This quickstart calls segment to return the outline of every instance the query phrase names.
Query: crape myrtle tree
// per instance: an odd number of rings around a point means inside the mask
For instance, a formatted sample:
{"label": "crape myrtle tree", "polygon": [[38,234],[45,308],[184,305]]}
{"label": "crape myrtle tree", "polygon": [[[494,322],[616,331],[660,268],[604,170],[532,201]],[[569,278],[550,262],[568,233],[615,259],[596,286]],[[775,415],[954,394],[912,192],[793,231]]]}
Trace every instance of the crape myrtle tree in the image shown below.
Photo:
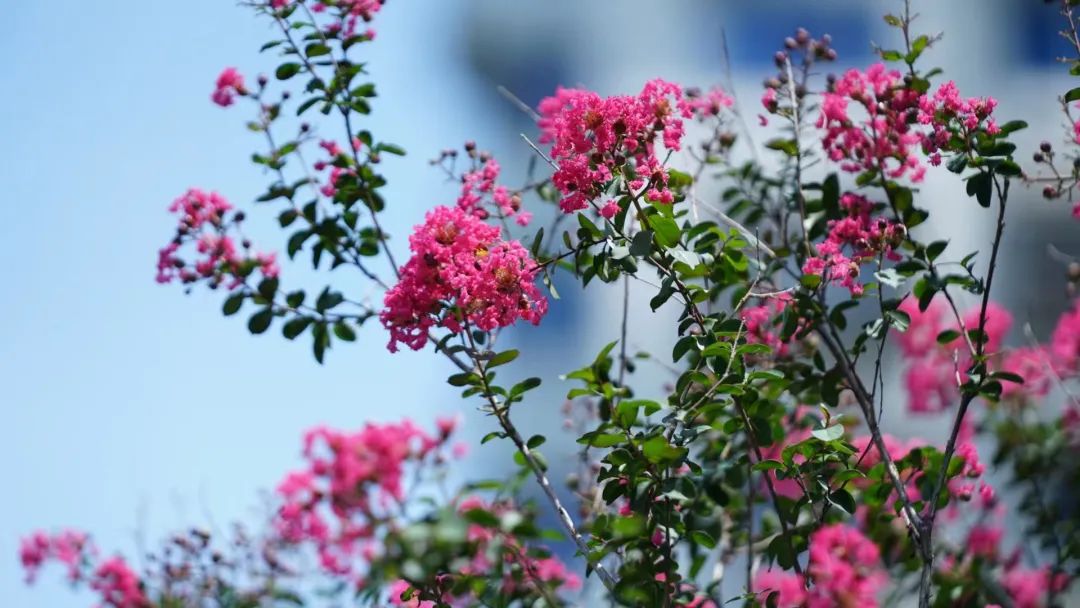
{"label": "crape myrtle tree", "polygon": [[[250,112],[247,124],[270,183],[253,208],[278,215],[286,256],[338,280],[314,292],[289,287],[275,255],[244,237],[244,212],[215,192],[192,188],[174,200],[175,235],[159,253],[157,281],[222,291],[225,315],[242,315],[254,335],[270,331],[309,344],[317,361],[356,339],[388,340],[388,351],[425,350],[450,362],[465,411],[491,425],[487,441],[511,442],[518,475],[449,488],[445,469],[464,449],[452,439],[459,418],[363,425],[358,430],[314,429],[303,435],[303,464],[277,486],[270,520],[220,539],[197,529],[172,537],[137,572],[124,558],[101,553],[81,531],[38,532],[25,539],[20,555],[30,580],[51,561],[113,608],[323,605],[427,606],[844,606],[1060,606],[1080,568],[1080,516],[1074,489],[1080,478],[1080,300],[1062,314],[1050,337],[1020,330],[995,298],[1002,240],[1017,190],[1040,188],[1047,199],[1075,200],[1080,178],[1080,87],[1059,94],[1065,132],[1021,155],[1009,138],[1027,123],[998,116],[993,96],[965,96],[930,63],[937,34],[921,32],[908,6],[884,17],[895,33],[875,64],[830,75],[831,41],[801,29],[776,44],[775,67],[752,109],[738,107],[730,87],[700,89],[652,79],[637,93],[605,97],[586,89],[560,88],[529,112],[536,129],[522,138],[538,167],[521,187],[505,184],[497,160],[470,142],[430,163],[460,184],[456,201],[428,208],[408,237],[409,258],[396,258],[382,218],[395,211],[379,167],[404,151],[382,139],[363,59],[382,0],[258,0],[249,8],[276,29],[262,51],[280,59],[273,74],[251,78],[230,67],[221,73],[211,100]],[[513,324],[540,324],[558,300],[553,277],[571,275],[587,290],[607,282],[625,296],[608,345],[576,369],[566,369],[568,428],[577,430],[581,467],[566,484],[550,477],[543,438],[515,421],[541,379],[524,377],[518,351],[499,347],[500,332]],[[923,240],[919,185],[927,172],[952,173],[956,204],[989,219],[977,253]],[[900,354],[909,413],[948,413],[949,431],[944,444],[892,437],[885,419],[884,358],[890,348]],[[677,310],[671,353],[628,353],[628,309]],[[1076,52],[1062,68],[1080,76],[1080,37],[1072,0],[1059,4],[1065,37]],[[636,368],[653,362],[672,374],[665,393],[633,382]],[[531,214],[545,204],[557,207],[552,223],[536,228]],[[549,544],[563,541],[579,556],[572,565],[552,554]],[[989,465],[999,470],[1008,488],[993,487],[984,476]],[[628,297],[631,280],[647,286],[647,302]],[[1067,290],[1080,281],[1080,264],[1067,262]],[[1018,500],[1007,509],[998,494],[1006,490]],[[1005,521],[1021,538],[1004,541]]]}

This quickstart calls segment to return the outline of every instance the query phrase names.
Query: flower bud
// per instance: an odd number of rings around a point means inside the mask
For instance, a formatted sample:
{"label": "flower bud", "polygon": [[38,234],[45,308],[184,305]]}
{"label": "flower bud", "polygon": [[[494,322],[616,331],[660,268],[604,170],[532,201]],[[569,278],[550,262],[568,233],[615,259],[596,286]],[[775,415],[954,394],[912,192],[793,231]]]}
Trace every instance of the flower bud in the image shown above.
{"label": "flower bud", "polygon": [[1071,281],[1080,281],[1080,262],[1071,262],[1068,266],[1068,276]]}
{"label": "flower bud", "polygon": [[1040,143],[1040,147],[1041,151],[1045,153],[1049,153],[1052,151],[1052,147],[1049,141],[1044,141]]}

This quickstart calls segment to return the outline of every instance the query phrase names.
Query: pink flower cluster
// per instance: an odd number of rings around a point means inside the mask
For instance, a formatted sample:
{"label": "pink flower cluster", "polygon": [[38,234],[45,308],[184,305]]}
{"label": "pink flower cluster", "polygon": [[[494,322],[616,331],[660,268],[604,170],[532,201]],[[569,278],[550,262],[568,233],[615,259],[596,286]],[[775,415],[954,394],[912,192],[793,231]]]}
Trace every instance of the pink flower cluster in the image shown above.
{"label": "pink flower cluster", "polygon": [[104,605],[116,608],[147,608],[151,605],[143,593],[140,580],[123,559],[119,557],[114,557],[104,562],[95,570],[94,577],[91,582],[91,588],[99,594]]}
{"label": "pink flower cluster", "polygon": [[696,106],[688,103],[678,85],[658,79],[647,82],[639,95],[603,97],[589,90],[558,88],[554,96],[540,101],[540,143],[552,143],[551,155],[558,167],[553,176],[553,183],[563,195],[560,206],[567,213],[587,208],[591,202],[601,197],[610,181],[620,175],[626,179],[631,190],[637,191],[647,187],[646,197],[656,201],[672,203],[675,195],[667,188],[668,176],[656,154],[656,141],[659,136],[667,150],[679,151],[684,133],[683,118],[691,118]]}
{"label": "pink flower cluster", "polygon": [[862,195],[848,192],[841,196],[839,203],[847,215],[840,219],[828,221],[829,232],[825,240],[815,246],[817,256],[807,258],[802,269],[805,274],[823,277],[825,281],[838,284],[849,289],[852,295],[861,295],[864,287],[859,281],[861,264],[871,261],[881,254],[893,261],[901,259],[894,249],[903,241],[906,231],[902,224],[880,217],[874,217],[875,205]]}
{"label": "pink flower cluster", "polygon": [[[976,446],[969,441],[961,441],[957,446],[953,457],[963,459],[963,465],[958,475],[948,480],[948,489],[951,495],[963,501],[969,500],[974,496],[976,489],[976,484],[974,480],[979,480],[985,471],[985,465],[981,462]],[[984,506],[992,505],[995,501],[995,493],[992,486],[981,480],[979,489],[984,501]]]}
{"label": "pink flower cluster", "polygon": [[212,101],[216,104],[223,107],[227,107],[233,104],[235,96],[242,96],[247,94],[243,77],[236,68],[230,67],[224,69],[217,78],[215,89],[211,96]]}
{"label": "pink flower cluster", "polygon": [[[875,63],[863,71],[849,69],[823,96],[818,126],[825,130],[823,145],[826,153],[833,161],[840,162],[842,170],[855,172],[883,170],[889,178],[896,179],[908,174],[914,182],[921,181],[926,171],[916,154],[921,140],[920,134],[912,129],[911,118],[919,107],[920,93],[904,86],[901,72],[887,69],[884,64]],[[856,121],[849,116],[848,102],[854,102],[863,108],[866,117]],[[770,100],[763,100],[767,107]]]}
{"label": "pink flower cluster", "polygon": [[[311,10],[316,13],[324,13],[329,8],[336,8],[339,20],[327,25],[324,29],[329,33],[335,34],[341,32],[346,37],[354,36],[361,21],[370,22],[385,3],[385,0],[324,0],[313,2]],[[295,0],[269,0],[270,7],[275,10],[279,10],[294,4]],[[374,39],[374,32],[369,29],[363,34],[369,39]]]}
{"label": "pink flower cluster", "polygon": [[703,93],[696,91],[687,90],[685,94],[684,107],[689,108],[691,114],[699,120],[704,120],[711,117],[720,117],[725,110],[732,108],[734,104],[734,99],[719,87],[714,87]]}
{"label": "pink flower cluster", "polygon": [[74,531],[65,531],[51,536],[40,531],[21,541],[20,558],[28,582],[33,582],[40,568],[49,561],[56,561],[66,568],[69,581],[75,583],[87,580],[91,589],[98,593],[102,608],[150,608],[150,603],[145,596],[141,580],[121,557],[111,558],[95,566],[98,552],[85,533]]}
{"label": "pink flower cluster", "polygon": [[1080,371],[1080,299],[1074,301],[1073,306],[1060,317],[1051,337],[1049,348],[1055,367],[1060,373],[1072,375]]}
{"label": "pink flower cluster", "polygon": [[[995,302],[988,303],[985,352],[991,356],[991,370],[1014,373],[1024,379],[1023,384],[1002,380],[1002,398],[1022,402],[1046,396],[1050,390],[1054,374],[1067,378],[1080,374],[1080,299],[1059,318],[1048,344],[1005,349],[1004,340],[1012,325],[1012,315]],[[935,336],[947,329],[959,331],[958,324],[946,322],[947,308],[941,301],[933,301],[925,312],[920,312],[915,301],[910,298],[901,303],[900,310],[908,314],[911,320],[908,330],[897,337],[902,353],[908,364],[905,379],[909,394],[909,408],[912,412],[927,413],[942,411],[955,400],[957,366],[962,374],[971,358],[963,338],[958,338],[946,346],[938,345]],[[962,316],[965,328],[970,331],[979,328],[980,309],[975,306]],[[958,366],[953,363],[953,351],[958,351]]]}
{"label": "pink flower cluster", "polygon": [[785,294],[770,298],[763,305],[742,308],[739,312],[739,317],[744,321],[748,342],[764,344],[770,347],[775,355],[786,356],[789,352],[789,341],[781,340],[779,330],[775,321],[783,312],[791,299],[789,295]]}
{"label": "pink flower cluster", "polygon": [[424,223],[416,227],[410,238],[412,256],[401,269],[400,281],[386,293],[380,320],[390,332],[389,351],[395,352],[399,343],[418,351],[427,343],[429,330],[442,325],[457,334],[467,327],[487,331],[510,325],[521,318],[537,325],[549,306],[534,283],[538,268],[528,252],[518,241],[502,241],[499,228],[487,224],[460,208],[438,207],[427,213]]}
{"label": "pink flower cluster", "polygon": [[842,524],[830,524],[820,528],[811,535],[809,545],[809,562],[805,574],[814,584],[806,590],[803,578],[796,574],[766,571],[760,573],[754,578],[753,589],[763,600],[774,591],[778,593],[778,608],[833,608],[837,606],[854,606],[873,608],[879,605],[877,594],[888,582],[877,545],[855,528]]}
{"label": "pink flower cluster", "polygon": [[944,84],[932,95],[924,95],[918,100],[919,109],[916,117],[919,123],[931,126],[932,132],[923,138],[923,147],[927,153],[934,153],[930,160],[935,164],[940,161],[936,151],[942,149],[951,149],[950,141],[954,134],[960,134],[966,147],[974,133],[980,129],[991,135],[996,135],[1000,130],[991,114],[998,103],[991,97],[962,99],[954,82],[950,81]]}
{"label": "pink flower cluster", "polygon": [[1029,569],[1014,567],[1007,569],[1001,580],[1002,585],[1013,601],[1014,608],[1043,608],[1048,589],[1061,592],[1067,585],[1069,580],[1068,575],[1061,573],[1054,576],[1049,568]]}
{"label": "pink flower cluster", "polygon": [[69,581],[75,582],[81,579],[83,565],[88,553],[93,551],[86,534],[80,531],[69,530],[52,535],[39,531],[22,540],[20,550],[20,561],[26,573],[27,582],[33,582],[42,566],[49,561],[55,561],[66,567]]}
{"label": "pink flower cluster", "polygon": [[[322,140],[318,145],[328,154],[328,159],[316,161],[313,165],[314,171],[321,172],[329,169],[327,181],[320,188],[320,193],[329,198],[334,198],[339,188],[339,184],[344,176],[355,176],[355,170],[349,167],[348,154],[337,142],[330,140]],[[358,151],[362,149],[364,143],[358,138],[352,138],[352,150]]]}
{"label": "pink flower cluster", "polygon": [[357,557],[372,558],[377,550],[377,523],[406,499],[402,481],[409,468],[419,466],[438,456],[439,449],[445,445],[454,427],[454,420],[440,421],[440,433],[436,436],[429,435],[408,420],[398,423],[377,424],[369,423],[357,432],[349,433],[320,427],[305,433],[303,454],[308,463],[304,469],[288,474],[276,489],[283,502],[274,521],[275,528],[282,541],[293,544],[310,543],[316,548],[322,569],[333,575],[346,576],[356,574]]}
{"label": "pink flower cluster", "polygon": [[[247,276],[256,269],[265,277],[277,277],[279,270],[274,253],[250,252],[250,245],[246,239],[240,243],[244,251],[240,252],[230,231],[236,230],[244,215],[237,211],[230,220],[227,216],[233,207],[225,198],[215,192],[208,193],[198,189],[190,189],[170,204],[169,211],[180,216],[175,238],[159,252],[156,279],[158,283],[168,283],[177,279],[186,285],[206,278],[214,288],[228,279],[227,288],[231,290],[243,284]],[[199,258],[191,265],[179,255],[182,247],[192,242]]]}
{"label": "pink flower cluster", "polygon": [[[958,338],[946,345],[937,344],[936,336],[948,328],[959,332],[959,326],[946,320],[947,307],[939,300],[932,301],[925,311],[920,311],[915,298],[906,298],[898,308],[910,317],[909,328],[898,337],[902,353],[908,364],[904,377],[909,396],[908,410],[914,413],[935,413],[945,410],[954,401],[957,394],[957,373],[963,374],[971,359],[970,353],[963,338]],[[1000,360],[1004,339],[1012,325],[1012,315],[1001,305],[990,302],[987,308],[986,339],[984,351]],[[965,328],[969,331],[979,328],[980,307],[976,306],[962,316]],[[1005,366],[1013,365],[1005,355]],[[953,352],[957,353],[957,364],[953,360]],[[1039,386],[1033,379],[1031,386]],[[1001,369],[1001,363],[993,369]]]}
{"label": "pink flower cluster", "polygon": [[487,220],[491,214],[484,206],[486,196],[490,198],[490,205],[500,218],[514,218],[518,225],[527,226],[533,216],[530,212],[521,210],[521,195],[511,193],[506,186],[496,184],[501,168],[498,162],[487,153],[480,153],[478,166],[464,173],[461,178],[462,183],[461,192],[457,200],[457,207],[481,220]]}

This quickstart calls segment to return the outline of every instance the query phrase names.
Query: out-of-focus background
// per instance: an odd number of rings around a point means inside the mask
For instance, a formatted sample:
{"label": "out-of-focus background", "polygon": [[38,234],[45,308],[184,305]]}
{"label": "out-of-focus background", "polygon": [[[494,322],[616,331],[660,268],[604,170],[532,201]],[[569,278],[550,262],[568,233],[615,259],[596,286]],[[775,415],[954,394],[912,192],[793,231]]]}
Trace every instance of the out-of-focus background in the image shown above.
{"label": "out-of-focus background", "polygon": [[[270,179],[246,160],[262,143],[242,126],[250,109],[242,103],[225,111],[208,102],[213,80],[223,66],[233,65],[252,78],[275,65],[257,50],[274,32],[246,8],[223,0],[17,3],[6,10],[0,47],[6,60],[0,74],[0,176],[5,187],[5,220],[0,223],[0,467],[0,606],[85,606],[88,598],[71,594],[48,572],[36,589],[24,589],[16,557],[19,537],[37,528],[75,527],[90,530],[103,550],[137,554],[139,535],[151,542],[173,529],[195,524],[219,527],[261,512],[259,495],[298,463],[300,433],[316,423],[347,427],[409,415],[426,425],[435,416],[463,410],[475,451],[456,471],[467,476],[500,475],[510,463],[504,448],[474,441],[494,427],[443,382],[449,366],[432,352],[387,354],[383,329],[372,323],[356,344],[335,347],[322,367],[313,362],[307,342],[284,342],[275,330],[253,339],[240,319],[220,316],[221,294],[154,284],[155,251],[172,236],[167,204],[190,185],[217,190],[242,206],[259,194]],[[753,124],[773,53],[798,25],[832,36],[841,59],[835,70],[874,62],[870,42],[900,46],[880,15],[901,10],[899,1],[681,0],[674,2],[447,0],[425,3],[394,0],[377,17],[378,40],[365,50],[380,94],[369,127],[411,154],[384,161],[391,210],[386,221],[402,257],[408,230],[430,206],[453,202],[457,188],[425,161],[471,138],[497,155],[511,185],[518,184],[531,153],[517,134],[532,131],[528,118],[495,91],[502,84],[532,105],[560,84],[586,86],[604,93],[637,92],[644,81],[657,76],[702,88],[726,79],[722,32],[726,32],[736,96]],[[1062,146],[1065,130],[1055,96],[1070,88],[1067,72],[1053,60],[1067,51],[1056,35],[1060,20],[1054,8],[1036,0],[915,2],[921,31],[947,33],[924,60],[944,68],[965,95],[996,95],[1001,119],[1026,118],[1018,158],[1025,162],[1042,138]],[[512,331],[509,340],[530,345],[514,372],[546,377],[545,390],[514,414],[527,431],[559,435],[563,386],[555,376],[590,360],[600,346],[618,336],[618,292],[566,289],[542,327]],[[1012,205],[998,297],[1044,337],[1065,305],[1061,265],[1047,258],[1047,243],[1080,254],[1065,202],[1048,203],[1033,191],[1019,192]],[[989,247],[991,218],[964,195],[955,175],[932,169],[923,189],[935,221],[927,230],[952,239],[955,255]],[[634,347],[669,353],[667,329],[640,299],[632,312]],[[905,419],[898,398],[886,414],[885,425],[893,434],[939,439],[944,431],[943,418]],[[271,211],[254,210],[257,240],[262,247],[281,247]],[[659,395],[666,372],[644,364],[639,375],[641,393]],[[552,441],[546,452],[557,468],[570,465],[570,444]],[[342,274],[339,287],[367,291],[363,279]],[[285,267],[284,276],[307,276],[306,263]]]}

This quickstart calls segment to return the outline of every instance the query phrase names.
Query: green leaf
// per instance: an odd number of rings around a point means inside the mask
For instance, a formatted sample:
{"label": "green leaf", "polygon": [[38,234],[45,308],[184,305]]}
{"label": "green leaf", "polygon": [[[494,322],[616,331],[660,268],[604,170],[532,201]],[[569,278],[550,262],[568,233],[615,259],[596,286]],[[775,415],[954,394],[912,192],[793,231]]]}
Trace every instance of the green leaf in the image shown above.
{"label": "green leaf", "polygon": [[235,314],[240,310],[245,298],[245,293],[239,292],[228,297],[223,304],[222,312],[226,316],[230,316]]}
{"label": "green leaf", "polygon": [[332,50],[327,46],[320,43],[311,43],[305,49],[305,53],[309,58],[321,56],[329,54]]}
{"label": "green leaf", "polygon": [[902,332],[906,331],[909,326],[911,321],[910,316],[906,312],[899,310],[889,310],[885,312],[885,317],[893,327]]}
{"label": "green leaf", "polygon": [[511,362],[517,358],[520,351],[512,349],[498,353],[491,358],[487,364],[488,369],[496,367]]}
{"label": "green leaf", "polygon": [[542,444],[546,442],[546,438],[542,435],[533,435],[527,442],[527,447],[531,449],[535,449],[542,445]]}
{"label": "green leaf", "polygon": [[346,322],[338,320],[333,327],[334,335],[343,341],[348,342],[356,341],[356,333]]}
{"label": "green leaf", "polygon": [[514,385],[510,391],[510,396],[515,397],[522,395],[526,392],[540,386],[541,382],[540,378],[530,377],[523,381]]}
{"label": "green leaf", "polygon": [[1023,377],[1015,373],[1004,371],[997,371],[989,374],[989,377],[994,379],[1007,381],[1018,384],[1024,384],[1024,381]]}
{"label": "green leaf", "polygon": [[1070,102],[1080,100],[1080,87],[1072,89],[1065,93],[1064,98],[1065,102]]}
{"label": "green leaf", "polygon": [[285,323],[282,329],[283,336],[290,340],[294,339],[306,330],[308,326],[312,323],[312,319],[309,317],[296,317]]}
{"label": "green leaf", "polygon": [[852,495],[847,490],[841,489],[830,494],[829,498],[831,502],[838,505],[850,514],[854,514],[857,507],[856,502]]}
{"label": "green leaf", "polygon": [[1000,135],[1007,135],[1013,132],[1028,128],[1028,123],[1021,120],[1012,120],[1000,125]]}
{"label": "green leaf", "polygon": [[592,447],[603,448],[611,447],[622,444],[626,442],[626,437],[620,434],[608,433],[601,433],[597,434],[584,436],[578,441]]}
{"label": "green leaf", "polygon": [[966,189],[968,196],[976,196],[978,203],[985,208],[990,207],[992,195],[992,174],[989,172],[980,172],[969,179],[967,183]]}
{"label": "green leaf", "polygon": [[248,323],[248,329],[253,334],[263,334],[269,327],[273,317],[273,313],[271,308],[268,307],[261,310],[250,317]]}
{"label": "green leaf", "polygon": [[651,253],[653,236],[653,232],[648,230],[643,230],[638,232],[633,237],[629,249],[630,254],[636,257],[643,257],[647,256]]}
{"label": "green leaf", "polygon": [[594,238],[599,238],[603,236],[603,231],[598,228],[593,222],[582,213],[578,213],[577,217],[580,227],[590,236]]}
{"label": "green leaf", "polygon": [[959,331],[952,329],[948,329],[939,333],[936,339],[939,344],[946,345],[962,336]]}
{"label": "green leaf", "polygon": [[798,143],[793,139],[782,139],[776,138],[765,143],[765,147],[769,149],[781,151],[787,155],[793,157],[798,154]]}
{"label": "green leaf", "polygon": [[301,69],[301,64],[293,62],[289,62],[279,65],[275,72],[276,77],[280,80],[286,80],[296,75]]}
{"label": "green leaf", "polygon": [[711,549],[715,548],[716,542],[710,534],[700,530],[695,530],[690,533],[690,536],[696,545]]}
{"label": "green leaf", "polygon": [[844,427],[838,423],[829,427],[822,429],[815,429],[811,431],[811,434],[822,441],[828,442],[837,440],[843,437],[844,433]]}
{"label": "green leaf", "polygon": [[655,215],[649,219],[649,224],[656,234],[657,242],[664,247],[671,248],[679,244],[681,237],[681,231],[675,221],[663,216]]}
{"label": "green leaf", "polygon": [[642,446],[642,450],[647,459],[654,464],[669,465],[681,460],[689,451],[685,448],[680,448],[670,445],[665,437],[661,435],[657,435],[647,440]]}
{"label": "green leaf", "polygon": [[475,373],[469,372],[465,372],[452,375],[447,378],[447,382],[452,386],[461,387],[475,384],[479,381],[479,377]]}
{"label": "green leaf", "polygon": [[776,557],[777,561],[781,568],[786,570],[793,568],[796,557],[790,543],[788,536],[784,534],[777,534],[770,543],[768,547],[768,552]]}

